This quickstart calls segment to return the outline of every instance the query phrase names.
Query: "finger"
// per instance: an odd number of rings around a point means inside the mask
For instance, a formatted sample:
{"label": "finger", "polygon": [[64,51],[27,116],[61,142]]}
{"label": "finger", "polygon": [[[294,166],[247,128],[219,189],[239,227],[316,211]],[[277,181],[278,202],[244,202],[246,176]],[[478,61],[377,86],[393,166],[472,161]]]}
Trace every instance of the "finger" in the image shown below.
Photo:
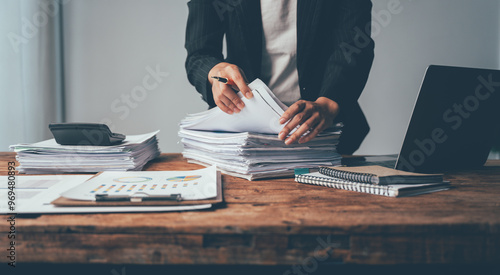
{"label": "finger", "polygon": [[221,84],[215,83],[212,88],[214,99],[215,104],[224,112],[228,114],[233,114],[233,109],[232,107],[228,106],[230,102],[224,94],[223,96],[220,85]]}
{"label": "finger", "polygon": [[298,123],[294,121],[296,121],[295,116],[290,122],[286,124],[280,132],[278,136],[279,139],[281,140],[285,140],[290,133],[291,132],[295,129],[298,124]]}
{"label": "finger", "polygon": [[292,119],[286,124],[280,133],[278,137],[282,140],[284,140],[288,135],[290,133],[301,124],[308,120],[311,116],[311,110],[306,108],[302,111],[294,115]]}
{"label": "finger", "polygon": [[297,102],[291,105],[283,114],[280,118],[279,121],[280,124],[283,124],[289,120],[304,109],[306,104],[302,101],[297,101]]}
{"label": "finger", "polygon": [[233,114],[233,110],[225,105],[226,104],[221,101],[222,100],[216,99],[218,100],[214,100],[217,106],[224,112],[228,114]]}
{"label": "finger", "polygon": [[246,83],[245,77],[242,75],[242,71],[238,68],[237,70],[232,70],[230,74],[231,78],[234,83],[246,98],[249,99],[253,97],[253,95],[250,89]]}
{"label": "finger", "polygon": [[240,72],[242,76],[244,81],[244,85],[249,89],[247,90],[246,90],[244,94],[247,99],[249,99],[253,97],[253,94],[251,90],[248,86],[247,83],[249,82],[243,70],[240,69]]}
{"label": "finger", "polygon": [[238,95],[230,86],[224,85],[223,93],[231,102],[238,110],[238,112],[245,107],[245,105],[241,98]]}
{"label": "finger", "polygon": [[246,83],[248,83],[248,80],[244,72],[244,71],[239,68],[240,72]]}
{"label": "finger", "polygon": [[235,106],[231,99],[224,95],[223,94],[220,98],[221,102],[234,113],[239,113],[241,110]]}
{"label": "finger", "polygon": [[285,144],[289,145],[295,142],[300,139],[303,135],[312,130],[321,122],[319,118],[319,115],[316,114],[308,118],[305,122],[301,123],[300,127],[289,137],[285,140]]}
{"label": "finger", "polygon": [[323,121],[321,121],[314,129],[305,135],[304,135],[300,137],[298,142],[302,144],[308,142],[314,138],[326,128],[326,123]]}

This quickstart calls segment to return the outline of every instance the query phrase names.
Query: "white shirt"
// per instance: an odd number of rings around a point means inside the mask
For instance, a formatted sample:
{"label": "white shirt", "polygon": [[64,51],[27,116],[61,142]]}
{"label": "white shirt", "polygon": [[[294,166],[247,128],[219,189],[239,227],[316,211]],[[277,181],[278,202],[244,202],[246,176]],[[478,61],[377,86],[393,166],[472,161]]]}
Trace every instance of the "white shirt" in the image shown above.
{"label": "white shirt", "polygon": [[262,26],[263,24],[261,78],[281,101],[289,106],[300,99],[300,89],[298,80],[297,63],[297,0],[260,0],[261,6]]}

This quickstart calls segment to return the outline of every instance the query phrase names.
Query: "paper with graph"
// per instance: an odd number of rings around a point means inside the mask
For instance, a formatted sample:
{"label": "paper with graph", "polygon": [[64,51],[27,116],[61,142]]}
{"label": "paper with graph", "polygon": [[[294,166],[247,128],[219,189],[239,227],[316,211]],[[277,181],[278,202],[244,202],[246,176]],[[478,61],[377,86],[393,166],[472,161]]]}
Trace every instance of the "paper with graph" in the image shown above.
{"label": "paper with graph", "polygon": [[174,194],[180,194],[183,200],[201,200],[217,197],[217,173],[216,168],[212,166],[207,168],[189,171],[165,171],[113,172],[104,172],[84,183],[60,195],[65,198],[76,200],[95,201],[97,195],[102,195],[106,194],[110,197],[135,197],[139,196],[148,197],[168,196]]}

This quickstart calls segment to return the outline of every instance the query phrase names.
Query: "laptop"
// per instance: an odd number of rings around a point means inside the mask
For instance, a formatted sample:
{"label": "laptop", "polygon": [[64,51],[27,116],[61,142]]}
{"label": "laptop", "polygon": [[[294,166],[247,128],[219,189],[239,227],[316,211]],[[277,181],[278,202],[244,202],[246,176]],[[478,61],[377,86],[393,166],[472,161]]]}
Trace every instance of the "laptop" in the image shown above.
{"label": "laptop", "polygon": [[[447,170],[476,168],[484,165],[487,159],[493,144],[500,142],[500,70],[483,69],[432,65],[427,68],[413,111],[400,152],[396,159],[392,155],[365,157],[365,165],[371,165],[375,164],[411,172],[441,172]],[[348,160],[347,165],[356,165]]]}

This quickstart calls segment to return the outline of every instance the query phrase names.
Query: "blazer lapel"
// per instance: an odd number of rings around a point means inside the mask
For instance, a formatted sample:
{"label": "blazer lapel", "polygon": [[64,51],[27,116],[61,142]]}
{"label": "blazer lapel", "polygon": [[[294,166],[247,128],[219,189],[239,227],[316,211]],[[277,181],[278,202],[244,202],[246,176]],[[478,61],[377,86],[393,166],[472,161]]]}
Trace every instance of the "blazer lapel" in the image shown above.
{"label": "blazer lapel", "polygon": [[262,20],[260,6],[260,0],[240,0],[239,4],[235,6],[235,11],[240,20],[240,33],[242,36],[243,45],[241,51],[247,51],[248,63],[251,64],[252,72],[246,72],[249,82],[260,76],[262,52]]}
{"label": "blazer lapel", "polygon": [[308,60],[311,53],[311,48],[315,38],[321,16],[323,1],[319,0],[298,0],[297,7],[297,66],[299,77],[299,82],[303,77],[305,72],[304,70]]}

